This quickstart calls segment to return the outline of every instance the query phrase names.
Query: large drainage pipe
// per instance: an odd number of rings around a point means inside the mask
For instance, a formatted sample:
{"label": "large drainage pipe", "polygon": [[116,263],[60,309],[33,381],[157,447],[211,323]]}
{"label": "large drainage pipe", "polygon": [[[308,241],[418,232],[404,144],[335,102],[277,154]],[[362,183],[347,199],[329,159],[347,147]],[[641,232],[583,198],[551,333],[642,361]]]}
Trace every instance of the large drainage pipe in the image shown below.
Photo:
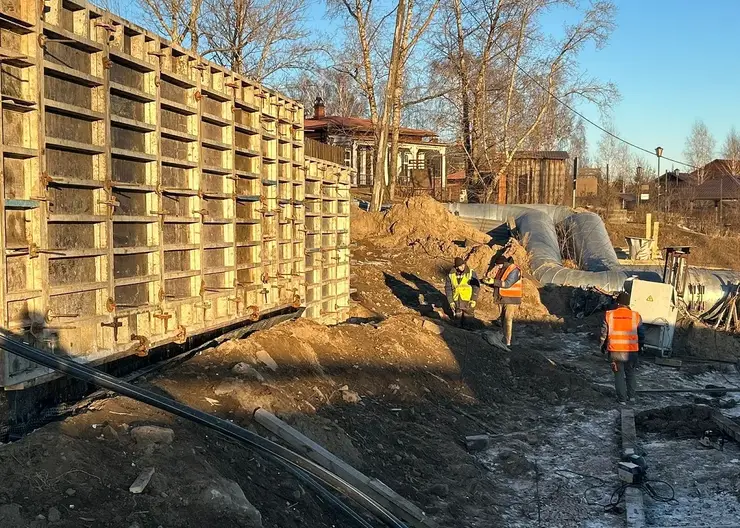
{"label": "large drainage pipe", "polygon": [[[459,204],[448,204],[450,211],[473,224],[502,223],[513,217],[521,234],[529,233],[529,249],[533,276],[542,283],[563,286],[586,287],[593,286],[608,291],[619,291],[629,277],[636,276],[642,279],[658,282],[662,281],[662,268],[658,266],[622,266],[619,262],[603,222],[598,215],[588,212],[577,212],[565,206],[534,205]],[[691,267],[689,271],[689,284],[703,285],[705,289],[703,299],[707,311],[725,298],[740,281],[740,272],[725,270],[713,270]],[[571,245],[580,270],[563,266],[561,243]]]}

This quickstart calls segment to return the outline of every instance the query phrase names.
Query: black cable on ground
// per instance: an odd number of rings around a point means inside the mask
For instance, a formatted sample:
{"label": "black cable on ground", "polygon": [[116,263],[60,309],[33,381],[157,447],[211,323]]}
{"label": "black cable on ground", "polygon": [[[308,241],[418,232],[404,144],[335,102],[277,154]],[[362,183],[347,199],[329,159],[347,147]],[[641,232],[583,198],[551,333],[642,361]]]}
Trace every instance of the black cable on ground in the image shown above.
{"label": "black cable on ground", "polygon": [[[176,401],[118,379],[65,357],[53,356],[0,331],[0,348],[31,361],[66,374],[99,387],[107,389],[199,424],[252,447],[283,466],[299,479],[305,473],[351,499],[388,525],[394,528],[407,528],[405,524],[373,499],[357,488],[321,466],[284,447],[228,421],[182,404]],[[328,491],[316,482],[309,481],[311,487],[323,497]],[[356,520],[357,513],[337,499],[343,511]]]}
{"label": "black cable on ground", "polygon": [[[199,353],[210,348],[215,348],[227,340],[240,339],[253,332],[270,328],[274,325],[300,317],[305,309],[302,308],[289,313],[274,316],[244,325],[236,329],[215,337],[194,348],[179,353],[169,358],[149,365],[121,377],[123,381],[131,382],[156,372],[177,366],[187,361]],[[29,420],[12,425],[0,424],[0,441],[10,441],[18,439],[36,429],[54,421],[59,420],[82,411],[94,402],[112,396],[115,392],[102,389],[94,392],[73,403],[65,403],[45,408]]]}
{"label": "black cable on ground", "polygon": [[[626,490],[630,487],[634,487],[639,489],[657,502],[669,503],[675,501],[675,489],[667,482],[660,480],[650,480],[646,479],[639,483],[631,484],[627,483],[623,483],[613,490],[607,503],[591,502],[586,495],[592,490],[601,488],[604,486],[593,486],[584,491],[584,499],[588,505],[602,507],[606,513],[619,513],[618,505],[622,502]],[[653,484],[661,484],[667,486],[670,490],[670,496],[659,494],[655,489]]]}

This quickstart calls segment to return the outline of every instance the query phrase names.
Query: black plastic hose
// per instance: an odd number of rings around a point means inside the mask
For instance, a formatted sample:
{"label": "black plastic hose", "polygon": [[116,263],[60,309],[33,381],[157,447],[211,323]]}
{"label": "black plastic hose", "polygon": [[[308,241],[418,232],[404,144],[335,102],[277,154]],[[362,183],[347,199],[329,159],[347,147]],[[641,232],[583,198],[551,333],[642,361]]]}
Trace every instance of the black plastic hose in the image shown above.
{"label": "black plastic hose", "polygon": [[[0,348],[24,358],[81,380],[112,391],[202,425],[254,448],[285,467],[301,478],[307,473],[335,490],[351,499],[389,526],[395,528],[407,528],[405,524],[366,494],[326,469],[288,449],[226,420],[219,418],[131,384],[70,359],[51,355],[0,331]],[[310,478],[307,482],[325,499],[328,492]],[[345,511],[349,509],[341,501]],[[352,516],[356,519],[356,513],[352,512]]]}

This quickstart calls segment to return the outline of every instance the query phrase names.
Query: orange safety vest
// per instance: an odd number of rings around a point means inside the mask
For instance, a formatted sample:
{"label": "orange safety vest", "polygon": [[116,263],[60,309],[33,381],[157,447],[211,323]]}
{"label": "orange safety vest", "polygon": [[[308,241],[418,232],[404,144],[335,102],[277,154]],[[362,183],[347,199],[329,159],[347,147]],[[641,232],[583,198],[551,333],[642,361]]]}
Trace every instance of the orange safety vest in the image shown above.
{"label": "orange safety vest", "polygon": [[[509,288],[500,287],[498,290],[500,296],[504,298],[514,298],[521,299],[523,295],[521,272],[520,270],[520,278]],[[515,264],[511,264],[502,270],[496,280],[505,281],[510,274],[516,269],[518,269]]]}
{"label": "orange safety vest", "polygon": [[628,357],[630,353],[635,353],[639,351],[638,328],[642,321],[640,315],[636,312],[625,306],[621,306],[616,309],[612,310],[606,312],[606,321],[608,330],[607,343],[607,350],[611,355],[613,360],[622,361],[627,361]]}

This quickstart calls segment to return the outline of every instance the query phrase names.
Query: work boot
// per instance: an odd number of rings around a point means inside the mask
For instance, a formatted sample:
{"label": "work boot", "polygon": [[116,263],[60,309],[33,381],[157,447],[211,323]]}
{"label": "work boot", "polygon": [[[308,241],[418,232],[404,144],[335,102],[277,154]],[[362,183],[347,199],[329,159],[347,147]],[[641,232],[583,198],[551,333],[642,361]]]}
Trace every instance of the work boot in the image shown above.
{"label": "work boot", "polygon": [[625,401],[618,400],[618,404],[624,406],[628,405],[627,404],[627,402]]}

